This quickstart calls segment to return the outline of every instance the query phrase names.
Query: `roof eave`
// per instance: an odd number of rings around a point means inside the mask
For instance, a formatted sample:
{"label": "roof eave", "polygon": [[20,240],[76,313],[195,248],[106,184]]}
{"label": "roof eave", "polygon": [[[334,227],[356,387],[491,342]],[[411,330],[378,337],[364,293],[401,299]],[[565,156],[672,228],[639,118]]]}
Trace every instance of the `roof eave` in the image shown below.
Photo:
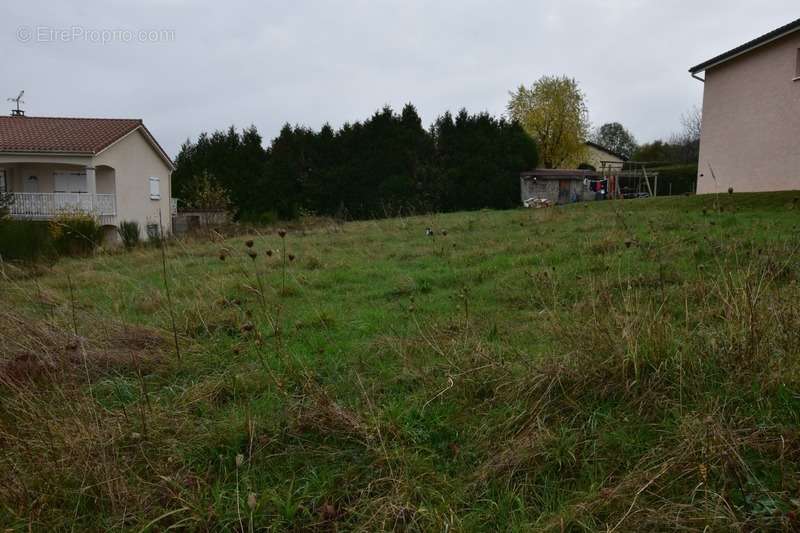
{"label": "roof eave", "polygon": [[779,33],[772,32],[768,33],[763,36],[741,46],[724,53],[690,68],[688,73],[695,75],[759,48],[787,36],[800,30],[800,19],[799,19],[775,31]]}
{"label": "roof eave", "polygon": [[143,132],[153,146],[162,158],[167,164],[171,171],[175,171],[175,164],[166,152],[161,146],[146,126],[142,123],[140,127]]}
{"label": "roof eave", "polygon": [[67,150],[62,151],[56,150],[0,150],[0,155],[12,155],[16,156],[33,155],[52,155],[63,156],[86,157],[92,157],[96,154],[93,152],[82,152]]}

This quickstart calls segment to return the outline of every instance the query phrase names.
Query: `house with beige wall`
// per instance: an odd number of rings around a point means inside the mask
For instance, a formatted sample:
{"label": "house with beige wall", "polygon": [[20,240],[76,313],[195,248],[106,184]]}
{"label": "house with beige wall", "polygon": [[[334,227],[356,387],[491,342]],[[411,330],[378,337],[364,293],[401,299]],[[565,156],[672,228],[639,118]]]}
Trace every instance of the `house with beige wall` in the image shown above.
{"label": "house with beige wall", "polygon": [[95,216],[106,229],[108,235],[116,237],[115,230],[121,221],[135,221],[139,223],[143,238],[147,233],[147,226],[158,227],[160,214],[165,233],[171,232],[171,215],[173,207],[170,179],[173,163],[140,119],[114,119],[31,117],[18,114],[0,118],[0,192],[9,193],[12,199],[9,210],[12,217],[21,219],[48,220],[65,213],[82,212]]}
{"label": "house with beige wall", "polygon": [[704,83],[703,116],[697,188],[697,193],[710,193],[726,191],[730,187],[739,192],[794,190],[800,189],[800,19],[695,66],[690,69],[691,75]]}
{"label": "house with beige wall", "polygon": [[592,142],[586,142],[583,157],[584,163],[593,167],[596,171],[609,170],[621,170],[627,160],[624,156],[613,151],[599,144]]}

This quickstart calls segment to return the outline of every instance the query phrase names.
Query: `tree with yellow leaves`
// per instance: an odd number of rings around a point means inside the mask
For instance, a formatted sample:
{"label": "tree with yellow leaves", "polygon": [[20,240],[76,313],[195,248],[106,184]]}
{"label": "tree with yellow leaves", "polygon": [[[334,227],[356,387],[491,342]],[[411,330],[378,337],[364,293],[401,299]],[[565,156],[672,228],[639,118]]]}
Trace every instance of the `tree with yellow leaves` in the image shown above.
{"label": "tree with yellow leaves", "polygon": [[517,121],[538,143],[540,160],[545,168],[562,168],[566,166],[576,166],[583,160],[585,152],[585,143],[589,130],[588,112],[584,96],[575,79],[564,76],[543,76],[529,88],[521,86],[515,91],[511,91],[507,110],[510,118]]}

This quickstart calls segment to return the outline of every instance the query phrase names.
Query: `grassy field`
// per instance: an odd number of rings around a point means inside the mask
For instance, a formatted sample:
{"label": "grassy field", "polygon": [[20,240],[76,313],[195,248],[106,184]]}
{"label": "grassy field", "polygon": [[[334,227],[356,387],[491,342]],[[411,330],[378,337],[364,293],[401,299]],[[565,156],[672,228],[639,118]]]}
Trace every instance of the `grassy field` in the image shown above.
{"label": "grassy field", "polygon": [[486,211],[342,224],[318,220],[290,225],[284,238],[272,227],[247,236],[170,242],[166,253],[167,293],[160,249],[152,248],[102,254],[31,271],[5,263],[0,277],[0,524],[13,530],[150,530],[489,531],[796,530],[800,511],[800,206],[794,193],[603,202],[539,210]]}

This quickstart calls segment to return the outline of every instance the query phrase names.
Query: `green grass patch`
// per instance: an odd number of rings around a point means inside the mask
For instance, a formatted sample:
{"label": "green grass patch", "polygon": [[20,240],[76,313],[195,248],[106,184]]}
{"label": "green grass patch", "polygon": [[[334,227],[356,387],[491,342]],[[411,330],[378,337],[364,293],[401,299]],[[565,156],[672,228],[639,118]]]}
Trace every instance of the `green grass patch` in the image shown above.
{"label": "green grass patch", "polygon": [[540,210],[481,211],[353,223],[298,226],[282,238],[272,227],[237,238],[170,242],[166,264],[172,308],[166,294],[160,250],[136,248],[129,252],[62,261],[31,276],[10,263],[2,265],[0,364],[0,523],[11,529],[230,530],[490,531],[791,530],[798,527],[800,476],[800,310],[798,208],[795,193],[727,194],[583,204]]}

